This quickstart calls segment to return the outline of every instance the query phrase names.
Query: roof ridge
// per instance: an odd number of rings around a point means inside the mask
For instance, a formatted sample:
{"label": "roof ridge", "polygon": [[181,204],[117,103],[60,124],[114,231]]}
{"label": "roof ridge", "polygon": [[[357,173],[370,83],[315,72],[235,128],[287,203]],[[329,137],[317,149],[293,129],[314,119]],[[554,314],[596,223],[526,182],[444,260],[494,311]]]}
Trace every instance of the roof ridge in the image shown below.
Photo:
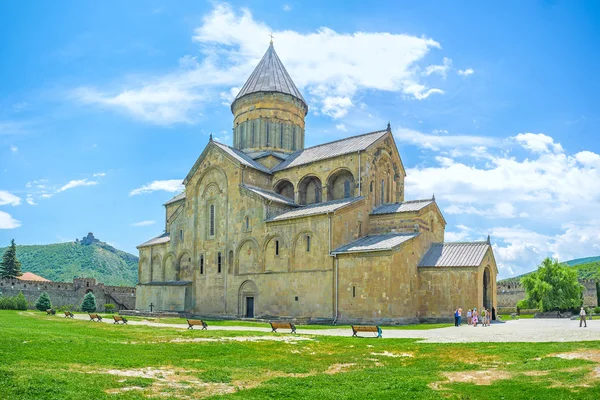
{"label": "roof ridge", "polygon": [[303,149],[299,151],[300,153],[307,150],[339,142],[356,138],[373,134],[385,132],[387,133],[387,130],[377,130],[379,131],[374,131],[357,135],[351,136],[345,138],[339,139],[332,141],[309,147]]}
{"label": "roof ridge", "polygon": [[448,245],[465,244],[490,244],[486,241],[474,241],[466,242],[468,241],[463,241],[461,242],[442,242],[432,243],[432,245],[443,245],[450,244]]}

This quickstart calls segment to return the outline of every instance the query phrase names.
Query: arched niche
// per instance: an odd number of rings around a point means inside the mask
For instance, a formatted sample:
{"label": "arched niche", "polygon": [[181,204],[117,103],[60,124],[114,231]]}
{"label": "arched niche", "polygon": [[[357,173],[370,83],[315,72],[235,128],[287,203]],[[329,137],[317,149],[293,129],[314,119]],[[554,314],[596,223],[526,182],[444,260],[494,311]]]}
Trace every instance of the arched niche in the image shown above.
{"label": "arched niche", "polygon": [[308,270],[315,269],[315,265],[314,261],[316,252],[313,232],[306,230],[297,234],[294,238],[291,250],[292,260],[292,270],[296,271],[301,270]]}
{"label": "arched niche", "polygon": [[241,274],[256,273],[260,272],[260,250],[257,241],[253,238],[248,238],[240,243],[236,251],[237,255],[235,263],[236,274]]}
{"label": "arched niche", "polygon": [[347,168],[342,168],[335,171],[328,177],[327,184],[327,191],[328,201],[334,200],[354,197],[355,187],[355,182],[353,174]]}
{"label": "arched niche", "polygon": [[283,180],[278,181],[274,187],[274,191],[279,194],[288,198],[292,200],[294,200],[295,196],[294,195],[294,186],[290,181],[286,179],[281,179]]}
{"label": "arched niche", "polygon": [[164,281],[176,281],[177,279],[177,272],[175,260],[175,257],[173,253],[169,253],[165,256],[164,263]]}
{"label": "arched niche", "polygon": [[258,288],[256,284],[252,280],[247,280],[241,284],[238,294],[238,314],[240,317],[253,318],[257,315],[257,311],[259,295]]}
{"label": "arched niche", "polygon": [[160,280],[162,276],[162,264],[160,255],[153,255],[152,260],[150,272],[150,278],[147,282],[157,281],[161,281]]}
{"label": "arched niche", "polygon": [[271,235],[266,238],[263,246],[264,264],[264,268],[265,272],[287,272],[289,269],[289,245],[281,235]]}
{"label": "arched niche", "polygon": [[321,180],[317,177],[313,175],[309,175],[302,178],[298,185],[299,199],[299,203],[304,205],[318,203],[322,202],[322,184]]}
{"label": "arched niche", "polygon": [[193,281],[193,270],[192,266],[191,255],[189,251],[185,250],[178,256],[177,271],[177,280],[182,281]]}
{"label": "arched niche", "polygon": [[150,263],[146,257],[142,257],[139,262],[138,275],[139,275],[138,279],[139,283],[147,283],[151,281],[151,267]]}

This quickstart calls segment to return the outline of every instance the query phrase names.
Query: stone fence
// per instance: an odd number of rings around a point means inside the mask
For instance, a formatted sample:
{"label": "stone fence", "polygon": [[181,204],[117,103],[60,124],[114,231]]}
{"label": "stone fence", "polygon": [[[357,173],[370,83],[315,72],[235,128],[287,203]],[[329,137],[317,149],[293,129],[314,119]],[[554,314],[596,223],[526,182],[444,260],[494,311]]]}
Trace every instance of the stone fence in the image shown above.
{"label": "stone fence", "polygon": [[[497,303],[498,307],[516,307],[517,302],[525,298],[525,288],[518,282],[502,282],[497,284]],[[597,303],[596,285],[594,280],[588,279],[590,280],[582,280],[578,281],[584,286],[584,306],[589,307],[594,307],[600,304]]]}

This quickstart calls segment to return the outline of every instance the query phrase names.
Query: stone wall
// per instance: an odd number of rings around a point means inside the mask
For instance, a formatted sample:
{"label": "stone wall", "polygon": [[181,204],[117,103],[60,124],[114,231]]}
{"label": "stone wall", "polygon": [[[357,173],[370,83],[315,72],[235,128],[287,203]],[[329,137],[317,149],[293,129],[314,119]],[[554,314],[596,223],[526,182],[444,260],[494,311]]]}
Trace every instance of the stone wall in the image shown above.
{"label": "stone wall", "polygon": [[42,292],[48,293],[54,308],[65,306],[70,306],[79,307],[81,304],[85,295],[89,290],[95,294],[98,311],[104,311],[104,304],[115,304],[116,309],[131,309],[135,308],[135,287],[106,286],[101,283],[97,283],[94,278],[75,278],[72,283],[58,282],[50,282],[30,281],[15,279],[0,279],[0,290],[4,296],[15,296],[22,292],[29,303],[34,304]]}
{"label": "stone wall", "polygon": [[[524,299],[526,295],[524,287],[522,286],[520,282],[502,282],[497,285],[497,289],[498,307],[516,307],[518,301]],[[595,280],[580,280],[580,284],[584,285],[584,305],[594,307],[598,305],[597,300]]]}

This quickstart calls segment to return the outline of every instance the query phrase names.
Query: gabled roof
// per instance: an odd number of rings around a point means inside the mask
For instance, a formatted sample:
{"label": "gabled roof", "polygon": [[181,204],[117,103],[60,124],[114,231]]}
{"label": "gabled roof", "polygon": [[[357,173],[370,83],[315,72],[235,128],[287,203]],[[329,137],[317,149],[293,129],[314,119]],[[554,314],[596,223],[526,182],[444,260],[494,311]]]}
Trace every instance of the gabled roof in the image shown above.
{"label": "gabled roof", "polygon": [[478,267],[482,262],[487,252],[491,247],[490,242],[485,241],[481,242],[468,242],[446,243],[434,243],[425,254],[418,265],[420,267]]}
{"label": "gabled roof", "polygon": [[388,130],[383,130],[350,137],[307,148],[293,153],[284,161],[272,169],[273,172],[279,171],[290,168],[310,163],[317,161],[364,150],[389,132]]}
{"label": "gabled roof", "polygon": [[241,187],[262,197],[270,201],[271,201],[296,207],[299,206],[291,199],[286,197],[272,191],[244,184],[240,184],[240,188]]}
{"label": "gabled roof", "polygon": [[281,152],[277,152],[269,150],[264,151],[248,152],[247,155],[254,160],[256,160],[270,155],[278,158],[282,160],[284,160],[289,157],[290,154],[283,153]]}
{"label": "gabled roof", "polygon": [[50,282],[52,282],[51,281],[38,275],[31,272],[24,272],[21,276],[17,277],[17,279],[27,281]]}
{"label": "gabled roof", "polygon": [[358,239],[345,245],[339,247],[331,252],[333,254],[368,252],[383,251],[393,249],[410,240],[419,235],[418,233],[388,233],[390,234],[370,235]]}
{"label": "gabled roof", "polygon": [[145,247],[158,244],[166,243],[170,242],[170,236],[168,232],[165,232],[162,234],[137,246],[137,248]]}
{"label": "gabled roof", "polygon": [[212,136],[210,141],[196,161],[190,171],[187,175],[183,182],[184,186],[189,181],[199,167],[211,148],[214,146],[231,158],[242,165],[256,169],[267,174],[271,174],[270,170],[261,164],[255,161],[251,158],[241,151],[216,141],[212,141]]}
{"label": "gabled roof", "polygon": [[335,211],[364,199],[364,197],[359,197],[337,200],[321,203],[317,203],[300,207],[294,210],[287,211],[283,213],[268,219],[267,222],[284,220],[314,215],[331,213]]}
{"label": "gabled roof", "polygon": [[372,215],[385,214],[397,213],[418,211],[435,202],[435,199],[424,199],[422,200],[415,200],[407,201],[400,203],[383,204],[374,209],[371,213]]}
{"label": "gabled roof", "polygon": [[186,193],[184,190],[183,192],[177,195],[163,204],[164,206],[177,202],[186,198]]}
{"label": "gabled roof", "polygon": [[282,63],[274,49],[272,42],[263,57],[239,92],[234,101],[246,95],[259,92],[275,92],[288,94],[297,98],[303,102],[306,107],[306,103],[300,92],[295,85]]}

